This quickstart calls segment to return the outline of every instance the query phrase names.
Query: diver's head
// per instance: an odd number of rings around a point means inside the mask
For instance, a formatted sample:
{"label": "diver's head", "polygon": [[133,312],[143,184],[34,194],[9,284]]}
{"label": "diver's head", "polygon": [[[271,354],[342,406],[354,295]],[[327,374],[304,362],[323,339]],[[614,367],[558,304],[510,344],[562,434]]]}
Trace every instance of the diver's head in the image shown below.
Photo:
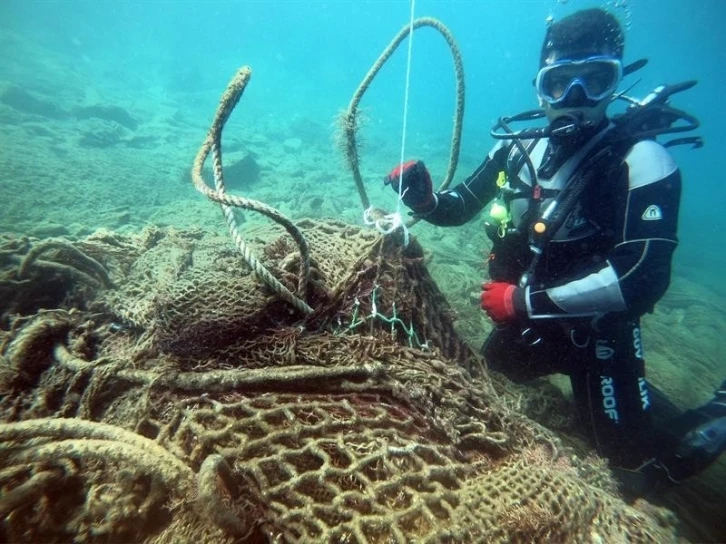
{"label": "diver's head", "polygon": [[575,125],[575,129],[598,126],[604,118],[608,107],[623,75],[622,61],[624,46],[624,36],[617,19],[612,15],[600,9],[587,9],[573,14],[549,26],[541,51],[540,67],[535,80],[535,87],[540,101],[552,128]]}

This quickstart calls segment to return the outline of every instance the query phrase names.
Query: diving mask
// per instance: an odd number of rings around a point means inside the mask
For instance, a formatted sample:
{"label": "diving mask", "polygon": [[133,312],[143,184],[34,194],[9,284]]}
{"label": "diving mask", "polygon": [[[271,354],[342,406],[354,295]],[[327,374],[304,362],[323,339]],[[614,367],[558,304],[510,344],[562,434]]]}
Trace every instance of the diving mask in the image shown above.
{"label": "diving mask", "polygon": [[575,85],[579,86],[588,100],[598,102],[612,95],[617,88],[623,76],[623,68],[620,60],[610,57],[591,57],[583,60],[563,60],[541,68],[536,76],[535,85],[538,95],[549,104],[556,107],[564,102]]}

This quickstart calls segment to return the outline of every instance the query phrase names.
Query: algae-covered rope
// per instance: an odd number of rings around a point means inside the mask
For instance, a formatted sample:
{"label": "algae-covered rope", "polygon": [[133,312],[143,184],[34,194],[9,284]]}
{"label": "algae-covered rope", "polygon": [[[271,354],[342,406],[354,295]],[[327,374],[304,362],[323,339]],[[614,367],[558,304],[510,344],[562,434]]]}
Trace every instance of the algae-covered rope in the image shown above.
{"label": "algae-covered rope", "polygon": [[[192,179],[196,189],[211,200],[220,204],[234,242],[245,261],[266,284],[285,300],[306,314],[312,313],[312,309],[305,301],[294,294],[275,278],[254,255],[240,234],[238,230],[232,207],[253,210],[266,216],[284,227],[294,240],[299,248],[301,265],[298,280],[298,293],[304,298],[307,292],[310,264],[310,254],[308,245],[299,229],[279,211],[261,202],[243,197],[228,195],[225,190],[222,165],[221,138],[223,128],[242,95],[251,77],[251,68],[241,67],[228,85],[222,97],[206,139],[199,150],[195,158],[192,170]],[[214,190],[203,180],[202,168],[211,151],[215,186]]]}
{"label": "algae-covered rope", "polygon": [[[222,488],[227,487],[229,494],[236,486],[236,479],[231,468],[222,455],[216,454],[210,454],[203,462],[198,473],[197,500],[198,509],[211,521],[228,533],[240,537],[243,542],[249,538],[255,528],[255,521],[250,514],[246,517],[240,517],[230,508],[229,501],[225,500]],[[248,493],[245,497],[247,503],[251,503]]]}
{"label": "algae-covered rope", "polygon": [[[62,239],[48,239],[33,246],[23,258],[18,270],[18,277],[22,279],[27,278],[31,267],[35,265],[55,270],[61,273],[65,272],[74,277],[79,278],[89,284],[100,283],[107,288],[113,288],[114,284],[104,266],[97,261],[81,251],[69,242]],[[40,255],[53,250],[60,250],[68,255],[63,259],[66,263],[48,262],[40,262]]]}
{"label": "algae-covered rope", "polygon": [[444,180],[438,190],[444,190],[449,186],[455,174],[460,150],[465,98],[465,89],[463,64],[460,52],[450,31],[439,20],[429,17],[424,17],[415,20],[412,25],[407,25],[403,27],[373,65],[357,89],[347,109],[343,114],[340,121],[343,134],[342,142],[344,155],[353,174],[356,185],[364,209],[371,208],[360,172],[360,161],[357,147],[356,134],[358,126],[359,103],[373,80],[383,66],[403,40],[410,33],[411,27],[415,30],[428,25],[440,32],[450,47],[453,59],[456,78],[456,103],[448,169]]}
{"label": "algae-covered rope", "polygon": [[[112,425],[72,418],[60,419],[41,418],[27,421],[0,424],[0,451],[3,465],[26,464],[32,462],[43,462],[64,457],[68,457],[130,462],[152,474],[157,475],[172,488],[191,486],[193,474],[190,468],[168,451],[151,440],[140,435]],[[53,440],[46,443],[41,439]]]}
{"label": "algae-covered rope", "polygon": [[[137,384],[143,384],[159,388],[188,391],[221,392],[233,390],[240,392],[254,390],[309,390],[334,391],[345,390],[348,384],[359,384],[377,380],[382,376],[383,366],[376,362],[365,362],[356,366],[344,367],[325,367],[309,365],[293,365],[284,367],[253,369],[219,369],[200,372],[164,372],[127,368],[117,370],[114,374],[115,378]],[[53,356],[64,367],[76,373],[89,369],[101,368],[107,364],[109,360],[86,361],[72,355],[64,344],[58,342],[53,349]],[[0,425],[0,442],[2,439],[2,425]]]}

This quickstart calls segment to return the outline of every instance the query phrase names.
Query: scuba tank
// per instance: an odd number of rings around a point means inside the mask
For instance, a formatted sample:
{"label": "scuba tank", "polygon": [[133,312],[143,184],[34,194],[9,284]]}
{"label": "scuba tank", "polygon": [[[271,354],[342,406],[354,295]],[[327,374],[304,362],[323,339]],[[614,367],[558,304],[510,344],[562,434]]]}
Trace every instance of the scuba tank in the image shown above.
{"label": "scuba tank", "polygon": [[[672,85],[659,85],[644,98],[640,100],[621,94],[615,98],[629,103],[624,114],[613,116],[613,122],[617,125],[622,125],[635,136],[639,139],[655,138],[660,135],[692,131],[699,127],[699,122],[695,117],[681,110],[671,107],[669,99],[675,94],[688,90],[696,85],[697,81],[692,80]],[[695,149],[703,146],[703,139],[699,136],[680,138],[663,143],[664,147],[669,147],[676,145],[691,144]]]}

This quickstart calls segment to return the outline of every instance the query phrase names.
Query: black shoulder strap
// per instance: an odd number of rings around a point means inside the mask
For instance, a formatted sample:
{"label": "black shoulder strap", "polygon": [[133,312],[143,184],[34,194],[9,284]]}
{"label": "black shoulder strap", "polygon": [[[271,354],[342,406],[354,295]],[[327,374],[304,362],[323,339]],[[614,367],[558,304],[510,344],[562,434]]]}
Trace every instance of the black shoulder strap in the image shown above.
{"label": "black shoulder strap", "polygon": [[[506,167],[506,173],[512,187],[518,189],[527,189],[526,184],[519,182],[519,173],[525,165],[527,157],[534,149],[540,139],[529,139],[523,149],[527,154],[522,153],[522,149],[513,142],[510,147],[510,151],[507,158]],[[537,183],[536,179],[530,181],[533,185]]]}
{"label": "black shoulder strap", "polygon": [[628,151],[635,142],[631,141],[616,127],[609,127],[584,155],[572,171],[560,194],[547,207],[529,226],[529,244],[532,254],[532,259],[520,282],[521,288],[534,282],[534,274],[540,257],[553,237],[560,228],[578,201],[583,192],[595,177],[603,175],[604,171],[609,172],[620,167]]}

